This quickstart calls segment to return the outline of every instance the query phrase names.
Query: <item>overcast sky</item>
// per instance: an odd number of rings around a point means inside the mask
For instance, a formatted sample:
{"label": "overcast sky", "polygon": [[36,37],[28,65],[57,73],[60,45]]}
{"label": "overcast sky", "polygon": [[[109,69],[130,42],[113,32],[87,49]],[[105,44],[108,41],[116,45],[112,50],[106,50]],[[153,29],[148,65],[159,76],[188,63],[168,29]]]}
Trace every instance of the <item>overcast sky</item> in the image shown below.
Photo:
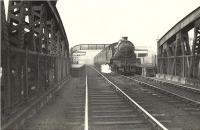
{"label": "overcast sky", "polygon": [[[78,44],[109,44],[117,41],[123,36],[128,36],[129,40],[133,42],[137,46],[147,46],[156,50],[156,39],[161,37],[173,26],[184,17],[199,6],[200,6],[200,0],[58,0],[57,4],[57,8],[59,12],[65,28],[68,38],[70,46],[71,47]],[[8,0],[5,3],[7,7]]]}
{"label": "overcast sky", "polygon": [[119,40],[123,36],[128,36],[130,41],[131,41],[137,46],[144,46],[144,45],[156,48],[156,39],[161,37],[174,25],[184,17],[200,5],[200,0],[59,0],[57,3],[57,7],[63,22],[68,38],[71,47],[77,44],[107,44],[115,42]]}

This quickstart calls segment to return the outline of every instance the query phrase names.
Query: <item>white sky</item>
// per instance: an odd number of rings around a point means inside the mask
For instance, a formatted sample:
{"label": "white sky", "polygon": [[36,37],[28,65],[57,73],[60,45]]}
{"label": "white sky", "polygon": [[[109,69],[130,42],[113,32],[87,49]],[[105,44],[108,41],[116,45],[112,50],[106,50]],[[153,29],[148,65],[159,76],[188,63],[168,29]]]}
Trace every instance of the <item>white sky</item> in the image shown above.
{"label": "white sky", "polygon": [[152,48],[156,49],[156,39],[161,37],[174,25],[184,17],[200,5],[200,0],[59,0],[57,3],[57,7],[64,25],[68,38],[71,47],[78,44],[107,44],[115,42],[119,40],[123,36],[128,36],[130,41],[131,41],[137,46],[149,46]]}
{"label": "white sky", "polygon": [[[200,6],[200,0],[58,0],[57,4],[57,8],[59,12],[65,28],[68,38],[70,46],[71,47],[78,44],[109,44],[117,41],[123,36],[128,36],[130,41],[131,41],[137,46],[147,46],[156,50],[156,39],[161,37],[174,25],[184,17],[199,6]],[[7,7],[8,0],[5,3]]]}

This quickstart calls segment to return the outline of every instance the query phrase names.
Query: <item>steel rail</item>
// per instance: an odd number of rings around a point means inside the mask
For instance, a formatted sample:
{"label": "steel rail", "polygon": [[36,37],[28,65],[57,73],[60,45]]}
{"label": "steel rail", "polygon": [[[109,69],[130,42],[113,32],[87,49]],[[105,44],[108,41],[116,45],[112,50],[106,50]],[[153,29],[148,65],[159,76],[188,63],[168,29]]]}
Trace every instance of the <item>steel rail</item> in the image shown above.
{"label": "steel rail", "polygon": [[93,69],[105,79],[109,84],[113,85],[116,89],[117,90],[122,94],[137,107],[138,110],[141,111],[146,119],[149,119],[149,122],[152,123],[155,128],[157,128],[157,130],[169,130],[154,117],[141,106],[135,101],[130,97],[123,91],[117,86],[108,79],[100,72],[95,68],[94,67],[90,67]]}
{"label": "steel rail", "polygon": [[195,88],[187,86],[177,83],[172,83],[168,81],[164,81],[159,79],[156,79],[151,77],[147,77],[147,79],[149,79],[157,81],[164,83],[166,83],[174,85],[177,87],[178,87],[190,90],[195,92],[200,93],[200,89]]}
{"label": "steel rail", "polygon": [[86,88],[85,93],[86,91],[85,96],[85,119],[84,126],[84,130],[88,130],[88,89],[87,76],[87,70],[86,72]]}
{"label": "steel rail", "polygon": [[181,96],[177,94],[173,93],[169,91],[155,86],[144,82],[143,81],[139,81],[139,80],[126,76],[122,75],[120,76],[133,80],[138,83],[141,84],[143,84],[149,86],[153,88],[164,92],[172,95],[185,100],[191,102],[195,104],[200,105],[200,102],[198,101],[193,100],[186,97]]}

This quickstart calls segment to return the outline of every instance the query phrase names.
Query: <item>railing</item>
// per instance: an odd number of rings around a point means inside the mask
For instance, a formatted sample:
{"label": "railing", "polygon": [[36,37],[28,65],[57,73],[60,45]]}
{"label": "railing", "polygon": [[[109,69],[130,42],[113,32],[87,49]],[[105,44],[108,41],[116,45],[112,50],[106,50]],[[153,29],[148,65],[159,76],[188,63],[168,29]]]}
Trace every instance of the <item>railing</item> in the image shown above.
{"label": "railing", "polygon": [[19,108],[36,98],[40,97],[46,92],[68,76],[69,72],[69,66],[68,59],[64,57],[53,56],[45,54],[41,54],[29,51],[15,48],[2,49],[2,74],[1,91],[2,97],[1,102],[2,122],[6,121],[13,113],[17,112]]}
{"label": "railing", "polygon": [[[11,117],[22,110],[26,105],[26,107],[39,98],[43,96],[49,91],[55,88],[60,83],[68,77],[69,73],[70,60],[69,59],[69,50],[68,41],[60,18],[55,5],[55,2],[43,1],[9,1],[8,16],[7,21],[6,21],[3,1],[1,1],[1,22],[4,24],[1,24],[2,29],[1,46],[1,65],[2,69],[1,86],[1,121],[2,125],[8,122]],[[26,18],[30,19],[27,22]]]}
{"label": "railing", "polygon": [[[197,78],[197,80],[200,76],[200,70],[199,66],[200,62],[200,55],[195,56],[189,55],[183,55],[185,56],[180,56],[162,57],[158,57],[158,73],[163,74],[165,74],[177,76],[189,78]],[[194,60],[194,62],[191,61]]]}

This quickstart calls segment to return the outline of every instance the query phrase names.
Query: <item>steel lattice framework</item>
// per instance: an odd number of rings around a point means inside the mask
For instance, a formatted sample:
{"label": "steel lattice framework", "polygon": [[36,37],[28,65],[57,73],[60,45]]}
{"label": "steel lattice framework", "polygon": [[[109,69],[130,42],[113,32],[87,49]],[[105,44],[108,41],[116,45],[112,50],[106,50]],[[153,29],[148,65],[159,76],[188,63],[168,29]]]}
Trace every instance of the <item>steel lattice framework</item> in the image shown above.
{"label": "steel lattice framework", "polygon": [[1,42],[1,58],[2,74],[1,91],[2,95],[1,102],[1,117],[2,125],[6,124],[12,117],[12,114],[25,104],[26,104],[35,100],[56,87],[62,82],[69,78],[69,68],[70,64],[69,55],[69,46],[66,34],[61,20],[56,7],[56,1],[35,1],[13,0],[9,1],[8,14],[7,22],[5,16],[4,2],[1,1],[1,35],[2,33]]}
{"label": "steel lattice framework", "polygon": [[[197,79],[197,82],[199,82],[200,76],[200,7],[196,9],[184,18],[168,31],[158,42],[158,72],[166,77],[172,80],[174,76],[179,79],[177,80],[186,79]],[[193,39],[189,39],[189,31],[193,31],[194,35]]]}

